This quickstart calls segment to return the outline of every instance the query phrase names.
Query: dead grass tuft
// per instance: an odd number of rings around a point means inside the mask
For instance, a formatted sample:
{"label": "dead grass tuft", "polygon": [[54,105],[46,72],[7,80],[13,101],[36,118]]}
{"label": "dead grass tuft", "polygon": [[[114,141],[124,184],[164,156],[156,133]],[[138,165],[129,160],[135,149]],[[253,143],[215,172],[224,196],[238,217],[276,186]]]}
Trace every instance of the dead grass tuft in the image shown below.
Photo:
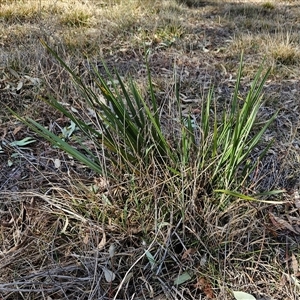
{"label": "dead grass tuft", "polygon": [[278,47],[272,51],[272,54],[276,62],[277,63],[285,65],[291,65],[299,63],[300,55],[299,49],[291,44],[283,43],[280,44],[276,46]]}
{"label": "dead grass tuft", "polygon": [[276,8],[275,7],[274,3],[270,2],[264,2],[262,5],[263,8],[266,9],[272,10]]}
{"label": "dead grass tuft", "polygon": [[61,23],[64,25],[68,25],[72,27],[81,27],[92,26],[92,23],[95,22],[93,15],[94,14],[90,11],[83,10],[82,8],[76,8],[78,9],[74,10],[64,13],[64,14],[61,18]]}

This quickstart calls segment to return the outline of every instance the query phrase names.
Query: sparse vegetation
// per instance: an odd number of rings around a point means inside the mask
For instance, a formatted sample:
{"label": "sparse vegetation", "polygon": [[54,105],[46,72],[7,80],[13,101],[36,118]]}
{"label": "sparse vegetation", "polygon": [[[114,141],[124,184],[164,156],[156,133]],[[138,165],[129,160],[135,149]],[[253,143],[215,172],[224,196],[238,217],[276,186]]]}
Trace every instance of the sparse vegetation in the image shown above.
{"label": "sparse vegetation", "polygon": [[[56,1],[42,0],[0,1],[0,104],[0,197],[0,299],[232,299],[242,297],[238,291],[253,295],[257,299],[297,299],[299,292],[299,201],[297,189],[300,172],[298,154],[299,126],[299,48],[297,2],[259,1],[233,3],[227,0],[207,1],[152,0]],[[239,59],[244,52],[243,65]]]}

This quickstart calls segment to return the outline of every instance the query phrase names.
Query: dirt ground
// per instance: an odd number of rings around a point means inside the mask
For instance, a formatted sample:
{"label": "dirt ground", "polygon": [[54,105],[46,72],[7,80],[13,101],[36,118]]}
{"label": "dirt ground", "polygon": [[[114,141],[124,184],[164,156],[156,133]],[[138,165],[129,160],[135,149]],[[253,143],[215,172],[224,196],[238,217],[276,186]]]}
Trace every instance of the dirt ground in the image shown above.
{"label": "dirt ground", "polygon": [[[300,261],[300,202],[298,193],[300,170],[300,120],[300,18],[299,1],[170,1],[156,1],[152,4],[140,1],[75,1],[72,8],[67,1],[58,1],[54,4],[47,1],[24,1],[23,5],[17,1],[0,1],[0,225],[0,299],[234,299],[230,291],[237,290],[253,294],[257,300],[284,299],[299,299]],[[185,224],[171,227],[155,242],[153,255],[167,261],[158,276],[142,256],[147,252],[142,244],[146,236],[151,240],[157,233],[149,229],[133,230],[137,225],[123,227],[112,218],[104,223],[94,205],[99,200],[90,195],[89,188],[99,179],[95,173],[80,165],[67,155],[39,137],[12,116],[7,107],[50,128],[59,135],[62,128],[69,126],[69,120],[39,99],[50,94],[66,105],[80,110],[81,96],[72,83],[67,73],[43,46],[41,40],[53,47],[87,84],[92,83],[89,71],[94,64],[105,77],[104,62],[111,71],[117,70],[124,78],[132,77],[147,95],[145,55],[147,49],[151,49],[149,63],[156,94],[165,118],[169,116],[168,111],[175,101],[172,97],[175,83],[179,85],[182,109],[196,114],[210,87],[214,85],[216,102],[220,111],[231,98],[242,51],[244,55],[244,75],[241,83],[240,96],[245,95],[258,68],[263,63],[271,72],[264,89],[264,102],[259,113],[257,126],[278,111],[278,116],[265,135],[262,145],[253,155],[253,160],[272,137],[275,141],[257,170],[253,183],[253,191],[285,190],[280,197],[286,205],[267,205],[238,204],[219,216],[210,205],[204,206],[198,220],[189,220],[195,228],[183,229]],[[195,277],[181,286],[171,285],[178,273],[192,269]],[[109,282],[106,271],[112,264],[118,269],[116,282]],[[136,279],[123,282],[128,274],[134,278],[134,272],[126,273],[131,266],[139,266]],[[124,209],[116,204],[109,213],[116,214]],[[115,244],[117,257],[109,257],[111,246]],[[116,193],[128,195],[123,183]],[[22,145],[23,138],[33,138],[34,142]],[[206,258],[210,263],[200,265]],[[197,247],[193,245],[193,239],[197,240]]]}

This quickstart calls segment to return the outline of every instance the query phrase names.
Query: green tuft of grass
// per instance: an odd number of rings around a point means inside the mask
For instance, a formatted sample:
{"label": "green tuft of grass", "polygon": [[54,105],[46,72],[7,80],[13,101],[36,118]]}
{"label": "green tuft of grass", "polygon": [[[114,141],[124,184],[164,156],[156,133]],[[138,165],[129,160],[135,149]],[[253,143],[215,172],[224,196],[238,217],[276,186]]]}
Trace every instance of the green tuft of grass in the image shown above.
{"label": "green tuft of grass", "polygon": [[[195,121],[192,116],[184,117],[178,104],[178,122],[174,125],[174,141],[168,140],[160,121],[160,113],[153,86],[149,67],[147,62],[149,94],[148,100],[142,96],[135,83],[131,80],[126,84],[117,72],[115,80],[112,74],[106,67],[106,81],[95,67],[91,73],[94,83],[101,95],[98,94],[83,82],[79,76],[48,46],[44,43],[45,47],[60,63],[71,76],[74,83],[80,91],[95,118],[92,123],[86,123],[84,119],[67,109],[53,97],[44,101],[62,113],[73,122],[82,133],[81,139],[77,141],[78,147],[73,146],[67,141],[32,119],[18,117],[37,133],[97,173],[110,177],[114,176],[112,171],[107,173],[107,164],[111,165],[121,174],[143,174],[145,170],[154,169],[164,170],[171,175],[186,180],[194,181],[195,175],[202,190],[209,194],[216,190],[239,192],[242,187],[266,152],[271,144],[266,145],[256,161],[251,160],[251,153],[259,143],[264,133],[276,116],[276,114],[266,121],[262,128],[254,131],[253,127],[262,101],[262,90],[270,69],[263,74],[263,66],[259,68],[245,99],[240,99],[239,91],[242,74],[242,56],[236,82],[235,89],[231,103],[223,112],[222,116],[218,116],[215,102],[213,89],[211,89],[202,105],[200,122]],[[219,205],[226,205],[228,197],[223,196],[228,193],[224,193]],[[96,152],[86,146],[87,141],[91,141]],[[179,90],[175,88],[176,98],[179,104]],[[186,201],[185,195],[181,200]],[[77,150],[82,148],[84,152]]]}

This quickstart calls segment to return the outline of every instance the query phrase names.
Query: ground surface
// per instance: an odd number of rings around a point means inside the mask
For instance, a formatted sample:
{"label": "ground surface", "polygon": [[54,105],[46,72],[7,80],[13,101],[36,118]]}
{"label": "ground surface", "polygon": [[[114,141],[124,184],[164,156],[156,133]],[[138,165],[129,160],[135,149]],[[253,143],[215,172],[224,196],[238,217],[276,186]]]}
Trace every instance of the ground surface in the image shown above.
{"label": "ground surface", "polygon": [[[300,173],[299,147],[300,61],[300,1],[181,1],[76,1],[0,1],[0,221],[0,299],[233,299],[232,290],[247,292],[261,300],[274,299],[299,299],[300,272],[299,265],[300,204],[297,193]],[[175,82],[179,83],[183,109],[196,114],[211,85],[214,85],[219,110],[231,98],[241,54],[244,50],[244,75],[242,81],[241,95],[245,94],[252,79],[263,59],[266,67],[271,67],[271,72],[264,90],[265,103],[260,110],[258,124],[279,110],[278,116],[263,139],[275,138],[275,142],[260,166],[253,181],[253,190],[284,189],[285,193],[280,196],[286,205],[254,204],[239,201],[223,212],[216,211],[208,199],[202,199],[196,213],[187,220],[173,220],[168,210],[177,206],[177,199],[161,198],[141,214],[134,205],[128,178],[121,183],[111,183],[114,202],[104,203],[108,196],[107,183],[34,134],[11,115],[6,106],[23,115],[34,119],[58,132],[69,124],[67,119],[39,100],[51,93],[60,101],[79,110],[81,97],[65,72],[43,46],[41,40],[45,41],[88,83],[90,79],[88,72],[92,64],[97,66],[100,72],[104,72],[103,59],[111,70],[116,69],[125,78],[131,75],[146,95],[145,51],[151,49],[150,66],[158,99],[167,119],[172,100],[172,92]],[[146,178],[149,189],[154,186],[153,198],[158,199],[162,193],[155,178]],[[35,143],[16,147],[10,142],[22,140],[27,137],[35,138]],[[190,276],[177,285],[176,278],[187,271]],[[148,196],[137,189],[136,194],[146,202]],[[90,192],[92,184],[100,188],[98,193]],[[154,257],[156,264],[152,265],[149,253]]]}

